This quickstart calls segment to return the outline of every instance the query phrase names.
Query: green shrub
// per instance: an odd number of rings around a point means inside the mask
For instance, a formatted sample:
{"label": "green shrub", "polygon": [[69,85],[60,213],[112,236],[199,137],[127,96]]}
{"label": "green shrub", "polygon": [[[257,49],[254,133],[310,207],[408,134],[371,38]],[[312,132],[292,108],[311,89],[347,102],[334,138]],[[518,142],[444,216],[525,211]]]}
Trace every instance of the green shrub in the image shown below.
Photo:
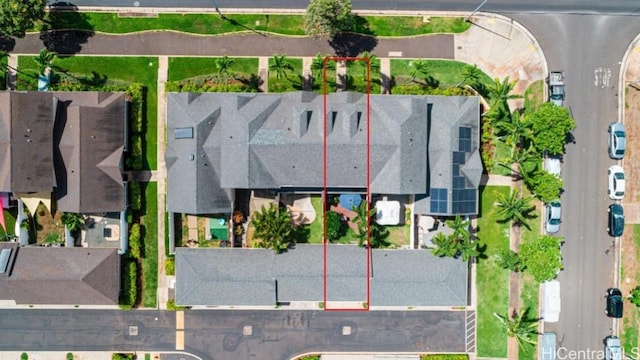
{"label": "green shrub", "polygon": [[122,308],[131,308],[136,304],[137,298],[137,262],[134,260],[127,260],[124,267],[123,275],[123,284],[121,292],[120,300],[120,304]]}
{"label": "green shrub", "polygon": [[175,304],[175,300],[168,300],[166,304],[167,310],[172,311],[181,311],[186,309],[186,307],[179,306]]}
{"label": "green shrub", "polygon": [[165,274],[171,276],[175,275],[175,262],[174,258],[171,257],[164,260],[164,262]]}
{"label": "green shrub", "polygon": [[342,223],[340,219],[340,215],[333,211],[327,211],[326,216],[326,236],[328,241],[332,242],[337,240],[341,237],[346,233],[345,228]]}
{"label": "green shrub", "polygon": [[421,356],[421,360],[468,360],[469,358],[467,354],[429,354],[427,355],[423,355]]}
{"label": "green shrub", "polygon": [[142,198],[140,182],[132,181],[128,183],[129,197],[129,205],[132,210],[138,211],[142,209]]}
{"label": "green shrub", "polygon": [[112,356],[112,360],[133,360],[135,359],[135,355],[134,354],[126,353],[127,354],[121,353],[113,353]]}
{"label": "green shrub", "polygon": [[21,360],[28,360],[28,354],[26,353],[22,353],[21,356]]}
{"label": "green shrub", "polygon": [[67,353],[66,356],[66,360],[74,360],[74,355],[71,353]]}
{"label": "green shrub", "polygon": [[142,84],[138,83],[134,83],[128,87],[126,93],[131,97],[130,116],[131,129],[133,133],[140,134],[144,132],[144,100],[146,91],[146,87]]}
{"label": "green shrub", "polygon": [[142,136],[138,134],[135,134],[131,136],[130,152],[127,161],[127,165],[133,170],[141,170],[144,164],[143,153],[143,143]]}
{"label": "green shrub", "polygon": [[429,95],[452,96],[469,96],[473,95],[468,89],[455,86],[449,87],[431,87],[418,84],[412,84],[410,85],[398,85],[394,86],[391,90],[392,93],[398,95]]}
{"label": "green shrub", "polygon": [[129,254],[134,258],[139,259],[141,256],[141,237],[140,224],[134,223],[131,227],[129,233]]}
{"label": "green shrub", "polygon": [[179,81],[171,81],[165,83],[165,91],[168,92],[230,92],[249,92],[252,88],[252,79],[241,78],[228,74],[211,74],[207,75],[199,76]]}
{"label": "green shrub", "polygon": [[558,176],[545,171],[538,171],[527,185],[537,198],[546,203],[559,198],[563,187],[563,180]]}

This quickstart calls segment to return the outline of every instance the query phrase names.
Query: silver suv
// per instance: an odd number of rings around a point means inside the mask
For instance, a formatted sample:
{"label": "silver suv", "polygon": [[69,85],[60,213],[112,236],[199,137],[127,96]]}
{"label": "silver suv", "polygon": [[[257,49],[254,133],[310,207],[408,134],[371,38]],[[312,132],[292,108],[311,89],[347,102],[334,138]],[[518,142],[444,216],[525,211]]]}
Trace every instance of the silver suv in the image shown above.
{"label": "silver suv", "polygon": [[626,148],[626,134],[625,129],[623,124],[619,122],[614,122],[609,124],[608,130],[609,134],[608,147],[610,158],[618,160],[623,159]]}
{"label": "silver suv", "polygon": [[622,360],[622,355],[621,344],[620,339],[615,336],[608,336],[605,340],[605,360]]}

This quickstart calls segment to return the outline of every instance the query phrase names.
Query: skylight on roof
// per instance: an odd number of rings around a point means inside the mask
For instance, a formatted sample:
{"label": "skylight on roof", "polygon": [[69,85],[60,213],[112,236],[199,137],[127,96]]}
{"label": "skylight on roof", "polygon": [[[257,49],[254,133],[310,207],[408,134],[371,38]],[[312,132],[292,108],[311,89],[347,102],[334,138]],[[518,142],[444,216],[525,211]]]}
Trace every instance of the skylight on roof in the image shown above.
{"label": "skylight on roof", "polygon": [[194,131],[193,127],[187,127],[183,128],[175,128],[174,133],[175,140],[176,139],[192,139]]}

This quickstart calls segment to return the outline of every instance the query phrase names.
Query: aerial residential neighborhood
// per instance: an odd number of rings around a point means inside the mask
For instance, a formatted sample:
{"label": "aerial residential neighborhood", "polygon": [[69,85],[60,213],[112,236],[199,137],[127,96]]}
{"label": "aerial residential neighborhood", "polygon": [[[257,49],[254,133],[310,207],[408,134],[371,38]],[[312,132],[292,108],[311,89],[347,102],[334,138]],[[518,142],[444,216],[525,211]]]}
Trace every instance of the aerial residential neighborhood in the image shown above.
{"label": "aerial residential neighborhood", "polygon": [[635,146],[640,135],[640,29],[638,6],[626,1],[521,1],[465,0],[454,2],[315,0],[194,0],[94,1],[6,0],[0,4],[0,153],[0,360],[210,359],[346,360],[399,359],[637,359],[640,323],[640,185],[640,151]]}

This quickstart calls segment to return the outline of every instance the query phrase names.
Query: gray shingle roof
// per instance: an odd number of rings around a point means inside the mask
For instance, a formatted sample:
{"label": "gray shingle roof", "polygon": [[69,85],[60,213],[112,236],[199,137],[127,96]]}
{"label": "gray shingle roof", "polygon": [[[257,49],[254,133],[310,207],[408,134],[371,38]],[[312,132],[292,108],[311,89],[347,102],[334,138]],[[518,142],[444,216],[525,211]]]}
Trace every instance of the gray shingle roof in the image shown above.
{"label": "gray shingle roof", "polygon": [[[368,113],[367,97],[362,94],[346,92],[328,94],[325,130],[324,97],[307,91],[282,94],[190,93],[168,93],[168,142],[166,159],[168,170],[168,207],[171,212],[204,213],[230,211],[228,189],[322,188],[324,184],[324,132],[327,140],[327,186],[338,188],[365,188],[367,184],[367,121],[370,121],[370,184],[372,193],[387,194],[428,194],[430,187],[451,188],[452,149],[458,147],[458,127],[463,126],[472,128],[472,150],[478,148],[479,99],[472,97],[408,96],[371,95]],[[472,183],[478,183],[482,168],[480,162],[469,161],[464,173]],[[194,137],[177,139],[173,135],[178,128],[194,128]],[[476,151],[470,158],[480,157]]]}
{"label": "gray shingle roof", "polygon": [[18,250],[12,272],[8,277],[0,279],[9,290],[9,295],[1,298],[15,300],[17,304],[57,304],[80,305],[117,305],[120,287],[120,257],[117,253],[117,249],[57,248],[24,247]]}
{"label": "gray shingle roof", "polygon": [[[308,301],[323,301],[323,245],[297,245],[295,249],[276,256],[271,250],[259,249],[196,249],[176,248],[176,302],[181,305],[275,305],[276,280],[279,302]],[[371,306],[465,306],[467,301],[467,264],[459,260],[434,257],[429,251],[417,250],[383,250],[373,249],[371,260]],[[327,249],[327,301],[366,301],[367,250],[349,245],[330,245]]]}
{"label": "gray shingle roof", "polygon": [[52,155],[53,143],[52,135],[53,129],[53,100],[50,94],[42,93],[12,92],[1,92],[0,97],[0,170],[0,191],[11,192],[36,192],[51,191],[54,183],[53,153]]}
{"label": "gray shingle roof", "polygon": [[122,173],[122,160],[125,141],[124,134],[127,123],[125,93],[77,92],[0,92],[0,191],[13,192],[52,192],[56,188],[58,210],[80,213],[110,212],[124,210],[126,204]]}
{"label": "gray shingle roof", "polygon": [[52,95],[59,99],[55,138],[58,139],[59,156],[56,157],[56,172],[58,180],[57,195],[58,210],[78,213],[118,212],[125,209],[126,201],[122,173],[125,128],[127,121],[125,93],[71,92],[56,92]]}

